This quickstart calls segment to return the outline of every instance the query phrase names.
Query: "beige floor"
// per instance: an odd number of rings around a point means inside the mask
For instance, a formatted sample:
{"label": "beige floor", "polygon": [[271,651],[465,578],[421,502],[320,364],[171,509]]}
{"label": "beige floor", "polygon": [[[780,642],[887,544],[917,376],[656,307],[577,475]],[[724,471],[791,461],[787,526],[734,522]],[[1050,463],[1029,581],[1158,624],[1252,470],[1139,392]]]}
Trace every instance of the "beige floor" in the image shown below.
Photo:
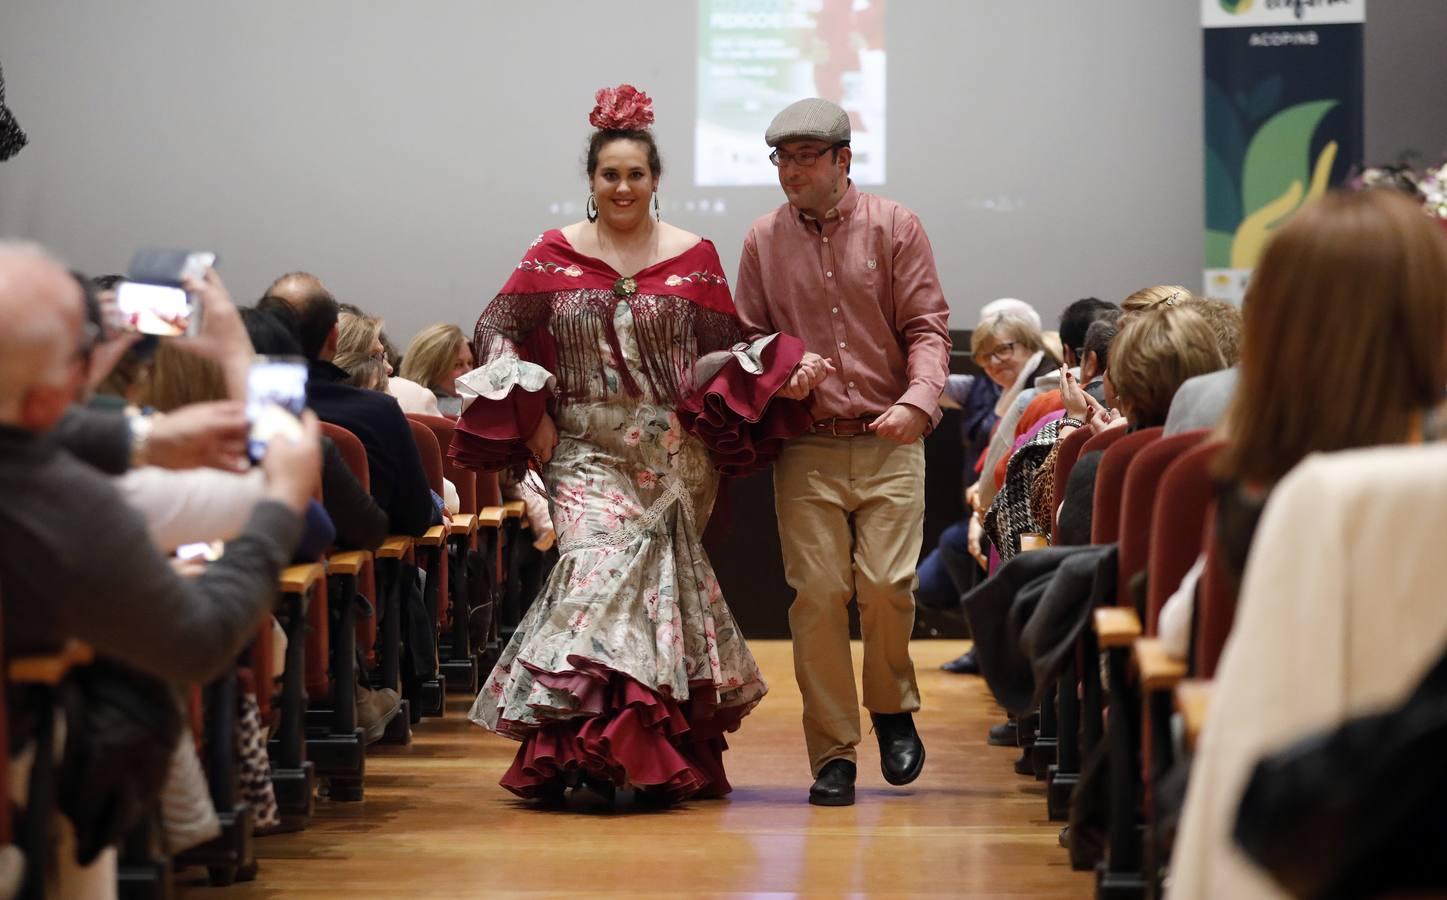
{"label": "beige floor", "polygon": [[[926,641],[914,645],[925,706],[917,720],[929,753],[923,777],[907,788],[892,788],[882,780],[871,736],[861,748],[858,803],[850,808],[822,809],[805,803],[808,775],[799,723],[800,707],[787,641],[753,644],[772,692],[732,739],[726,761],[735,791],[729,800],[700,802],[666,812],[594,815],[536,810],[516,801],[496,784],[517,746],[465,722],[466,700],[454,696],[443,719],[422,721],[409,748],[379,748],[367,759],[367,800],[354,804],[319,802],[317,815],[305,832],[258,839],[261,872],[256,882],[227,889],[183,887],[183,898],[281,897],[322,898],[557,896],[754,897],[823,896],[1089,897],[1092,879],[1070,871],[1057,840],[1059,825],[1046,821],[1043,786],[1010,770],[1016,752],[985,745],[985,730],[1001,717],[980,679],[939,673],[937,665],[962,649],[954,642]],[[183,883],[200,884],[195,870],[181,874]]]}

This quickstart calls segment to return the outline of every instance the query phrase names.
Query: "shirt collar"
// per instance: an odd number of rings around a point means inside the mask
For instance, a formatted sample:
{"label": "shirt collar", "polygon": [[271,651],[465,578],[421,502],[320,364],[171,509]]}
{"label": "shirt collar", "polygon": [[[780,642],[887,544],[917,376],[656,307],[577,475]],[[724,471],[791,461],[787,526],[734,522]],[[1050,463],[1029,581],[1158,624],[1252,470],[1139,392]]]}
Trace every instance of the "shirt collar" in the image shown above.
{"label": "shirt collar", "polygon": [[[847,183],[846,190],[837,205],[827,212],[823,218],[825,222],[833,220],[847,221],[851,216],[858,202],[858,193],[851,178]],[[798,216],[800,221],[806,224],[813,224],[820,221],[799,209]]]}

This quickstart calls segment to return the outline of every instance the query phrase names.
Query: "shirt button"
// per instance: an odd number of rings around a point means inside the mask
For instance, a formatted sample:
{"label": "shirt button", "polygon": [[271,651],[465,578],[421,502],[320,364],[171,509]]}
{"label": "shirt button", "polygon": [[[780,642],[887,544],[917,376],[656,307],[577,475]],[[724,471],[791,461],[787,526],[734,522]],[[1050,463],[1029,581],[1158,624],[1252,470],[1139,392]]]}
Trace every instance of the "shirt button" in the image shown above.
{"label": "shirt button", "polygon": [[848,387],[852,389],[853,388],[855,388],[855,383],[854,381],[850,381],[849,383],[848,381]]}
{"label": "shirt button", "polygon": [[827,236],[822,238],[823,243],[829,243],[829,239]]}
{"label": "shirt button", "polygon": [[838,345],[841,349],[846,347],[846,342],[842,341],[840,341]]}
{"label": "shirt button", "polygon": [[828,277],[832,278],[832,271],[826,271],[826,277]]}
{"label": "shirt button", "polygon": [[833,307],[835,308],[832,308],[831,312],[836,315],[839,313],[839,309],[837,307]]}

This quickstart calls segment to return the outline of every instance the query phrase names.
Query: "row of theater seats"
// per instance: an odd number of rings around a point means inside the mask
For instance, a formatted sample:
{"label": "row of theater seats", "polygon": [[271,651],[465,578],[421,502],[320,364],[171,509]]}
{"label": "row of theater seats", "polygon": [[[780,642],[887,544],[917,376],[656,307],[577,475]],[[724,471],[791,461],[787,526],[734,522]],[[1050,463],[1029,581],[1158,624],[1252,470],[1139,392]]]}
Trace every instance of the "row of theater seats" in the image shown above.
{"label": "row of theater seats", "polygon": [[[525,592],[538,583],[521,572],[528,541],[519,539],[525,510],[521,501],[502,502],[497,475],[458,468],[444,454],[452,439],[453,421],[444,418],[412,414],[408,419],[432,490],[442,496],[444,477],[456,487],[461,513],[419,536],[391,535],[374,551],[333,551],[319,562],[288,567],[279,578],[276,617],[286,635],[284,671],[274,672],[274,625],[269,617],[231,669],[211,683],[191,689],[190,722],[222,829],[222,835],[171,860],[161,852],[158,816],[132,834],[120,851],[120,896],[154,898],[172,897],[174,870],[203,865],[216,886],[256,877],[253,813],[241,798],[235,736],[239,692],[253,692],[270,735],[267,748],[282,832],[305,829],[320,793],[330,802],[360,801],[365,793],[367,744],[357,721],[356,688],[360,661],[362,683],[401,690],[402,704],[378,744],[407,744],[421,719],[443,716],[446,692],[473,693],[531,598]],[[18,844],[27,861],[21,896],[40,896],[56,788],[45,747],[56,744],[51,727],[38,728],[37,761],[30,774],[28,802],[14,836],[7,784],[0,783],[0,846]],[[3,670],[10,687],[53,692],[74,666],[91,662],[90,648],[75,643],[56,656],[11,660]],[[323,427],[364,489],[370,482],[367,455],[355,434],[326,423]],[[422,593],[427,633],[403,612],[404,582],[414,567],[425,573]],[[5,718],[0,708],[0,738],[5,736]]]}
{"label": "row of theater seats", "polygon": [[[1161,782],[1190,752],[1201,729],[1210,694],[1210,681],[1232,625],[1236,596],[1221,572],[1213,533],[1215,491],[1209,469],[1220,446],[1205,429],[1164,437],[1158,426],[1134,431],[1077,429],[1063,440],[1055,470],[1055,496],[1063,497],[1072,467],[1083,454],[1104,451],[1096,473],[1091,526],[1091,544],[1118,546],[1115,595],[1101,598],[1086,628],[1081,629],[1055,683],[1046,688],[1037,716],[1024,717],[1018,739],[1035,777],[1046,782],[1047,813],[1052,821],[1069,821],[1063,841],[1077,869],[1095,868],[1097,897],[1159,897],[1170,850],[1160,839],[1167,832],[1157,795],[1173,790]],[[1155,636],[1162,606],[1201,553],[1207,557],[1195,604],[1191,657],[1185,662],[1169,656]]]}

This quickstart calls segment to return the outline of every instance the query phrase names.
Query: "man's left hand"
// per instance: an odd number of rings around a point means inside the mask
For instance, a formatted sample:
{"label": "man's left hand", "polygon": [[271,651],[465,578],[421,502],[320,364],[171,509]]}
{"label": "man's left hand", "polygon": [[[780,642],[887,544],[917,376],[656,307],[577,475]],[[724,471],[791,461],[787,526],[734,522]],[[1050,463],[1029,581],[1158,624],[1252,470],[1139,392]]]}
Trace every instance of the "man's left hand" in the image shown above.
{"label": "man's left hand", "polygon": [[921,438],[930,422],[929,418],[923,411],[906,404],[894,404],[869,425],[869,430],[881,437],[902,445],[907,445]]}

